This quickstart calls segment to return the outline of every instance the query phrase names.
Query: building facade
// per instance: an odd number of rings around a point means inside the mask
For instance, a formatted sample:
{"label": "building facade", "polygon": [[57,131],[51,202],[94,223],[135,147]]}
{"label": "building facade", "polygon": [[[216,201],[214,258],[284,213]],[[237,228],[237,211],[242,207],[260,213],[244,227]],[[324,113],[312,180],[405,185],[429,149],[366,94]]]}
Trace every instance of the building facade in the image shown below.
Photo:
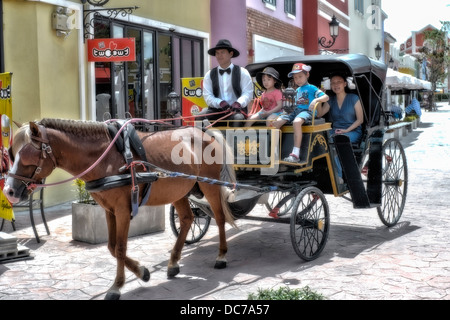
{"label": "building facade", "polygon": [[[61,118],[91,120],[128,117],[163,118],[167,116],[167,94],[172,91],[180,92],[180,77],[202,76],[209,67],[209,61],[206,57],[210,41],[210,2],[202,0],[141,1],[131,0],[92,0],[88,1],[44,0],[1,0],[3,22],[1,32],[3,39],[0,55],[3,72],[12,72],[12,118],[20,124],[44,118]],[[135,38],[136,61],[123,62],[98,62],[88,61],[88,40],[94,38]],[[73,187],[69,182],[56,188],[48,187],[45,194],[46,205],[54,205],[74,199]],[[67,173],[57,170],[46,180],[50,183],[70,178]],[[103,9],[134,7],[132,11],[117,10],[118,14]],[[93,5],[103,1],[103,6]]]}

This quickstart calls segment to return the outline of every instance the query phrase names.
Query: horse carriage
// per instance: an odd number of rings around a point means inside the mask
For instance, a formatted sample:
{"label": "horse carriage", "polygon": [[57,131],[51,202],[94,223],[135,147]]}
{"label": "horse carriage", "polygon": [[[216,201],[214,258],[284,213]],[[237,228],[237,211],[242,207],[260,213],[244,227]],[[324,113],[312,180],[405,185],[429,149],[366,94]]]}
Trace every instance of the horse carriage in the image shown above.
{"label": "horse carriage", "polygon": [[[285,57],[246,66],[252,77],[267,67],[273,67],[278,70],[285,85],[289,83],[287,76],[293,64],[300,61],[313,67],[308,81],[318,87],[335,73],[345,75],[351,92],[356,93],[360,98],[364,110],[363,138],[360,143],[352,145],[345,135],[335,136],[334,141],[330,139],[331,124],[326,117],[316,118],[304,125],[301,152],[302,157],[300,163],[289,163],[281,160],[288,156],[293,144],[293,126],[286,125],[279,130],[261,125],[245,126],[237,130],[227,122],[214,130],[220,130],[234,151],[234,166],[238,181],[244,185],[237,192],[237,200],[231,203],[234,216],[239,219],[248,219],[290,224],[290,235],[293,248],[299,257],[308,261],[317,258],[325,246],[330,228],[329,208],[325,194],[329,194],[351,201],[356,209],[376,208],[380,219],[388,227],[394,226],[400,218],[405,204],[407,189],[407,164],[404,150],[400,142],[394,138],[385,141],[384,134],[388,129],[389,112],[385,112],[382,103],[383,85],[386,73],[386,66],[363,55],[349,54],[325,56]],[[189,199],[195,218],[186,244],[198,242],[206,233],[213,215],[207,203],[192,194]],[[176,236],[180,232],[177,212],[171,205],[170,214],[171,228]],[[268,217],[254,216],[251,213],[257,203],[263,203],[268,209]],[[337,176],[336,161],[340,161],[343,168],[343,179]],[[291,101],[285,90],[285,101]],[[328,89],[327,94],[333,93]]]}
{"label": "horse carriage", "polygon": [[[396,225],[405,205],[408,178],[405,152],[397,139],[384,140],[387,120],[381,99],[386,71],[386,66],[361,55],[347,55],[286,57],[248,65],[247,69],[253,77],[267,66],[273,66],[283,75],[287,75],[295,62],[303,62],[313,67],[309,82],[319,86],[323,79],[336,72],[346,75],[353,83],[352,89],[360,98],[364,111],[364,137],[359,145],[351,145],[346,136],[338,135],[330,142],[331,123],[325,118],[313,119],[311,123],[303,126],[301,161],[294,164],[280,160],[287,156],[293,143],[293,126],[286,125],[280,130],[256,124],[250,127],[232,127],[225,118],[223,126],[212,127],[206,130],[197,126],[182,127],[169,130],[142,131],[134,128],[134,124],[149,122],[143,119],[101,122],[54,119],[44,119],[24,125],[15,133],[9,156],[13,164],[9,171],[3,192],[12,204],[25,199],[35,188],[58,184],[43,184],[44,179],[57,167],[73,175],[62,183],[78,178],[84,180],[95,201],[105,209],[108,232],[108,249],[117,262],[116,279],[106,295],[105,299],[118,299],[125,280],[125,266],[142,280],[149,281],[149,270],[127,255],[127,241],[130,222],[140,205],[154,206],[171,204],[170,222],[177,239],[170,256],[167,271],[168,277],[174,277],[181,271],[178,264],[184,244],[199,241],[207,231],[211,217],[215,218],[219,233],[219,251],[214,268],[226,268],[227,243],[225,233],[225,223],[234,224],[235,219],[259,219],[290,224],[290,235],[295,252],[304,260],[314,260],[325,247],[330,228],[330,211],[325,194],[329,194],[349,200],[355,208],[376,208],[381,221],[388,226]],[[267,206],[270,217],[253,217],[251,213],[257,203],[262,202]],[[337,157],[342,165],[344,180],[339,179],[336,171]],[[282,78],[283,83],[287,86],[288,78]],[[212,159],[205,159],[203,155],[210,155]]]}

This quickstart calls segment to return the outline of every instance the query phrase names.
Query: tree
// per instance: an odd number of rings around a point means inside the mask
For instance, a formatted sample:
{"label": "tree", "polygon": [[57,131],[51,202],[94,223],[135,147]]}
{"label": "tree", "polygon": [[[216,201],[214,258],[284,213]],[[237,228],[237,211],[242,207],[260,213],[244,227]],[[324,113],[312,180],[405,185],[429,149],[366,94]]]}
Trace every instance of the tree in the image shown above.
{"label": "tree", "polygon": [[448,34],[450,30],[450,21],[441,21],[442,26],[440,30],[428,30],[424,31],[424,37],[425,39],[423,47],[419,49],[420,55],[418,58],[419,62],[426,61],[427,69],[427,79],[432,85],[432,91],[430,96],[429,94],[429,100],[430,106],[434,106],[435,96],[435,92],[438,82],[444,82],[448,74],[448,70],[450,66],[450,44]]}

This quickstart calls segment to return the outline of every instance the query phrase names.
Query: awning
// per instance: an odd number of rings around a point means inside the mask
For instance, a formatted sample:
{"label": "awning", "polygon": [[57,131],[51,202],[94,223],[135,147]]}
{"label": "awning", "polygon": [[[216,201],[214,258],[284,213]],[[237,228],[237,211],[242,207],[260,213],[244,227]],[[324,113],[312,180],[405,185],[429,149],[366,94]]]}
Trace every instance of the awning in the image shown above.
{"label": "awning", "polygon": [[388,68],[386,77],[386,81],[385,83],[388,89],[393,90],[400,90],[404,89],[413,90],[431,90],[431,83],[427,81],[421,80],[408,74],[402,73],[389,68]]}
{"label": "awning", "polygon": [[110,75],[110,68],[104,67],[96,67],[95,70],[96,83],[109,83],[111,82]]}

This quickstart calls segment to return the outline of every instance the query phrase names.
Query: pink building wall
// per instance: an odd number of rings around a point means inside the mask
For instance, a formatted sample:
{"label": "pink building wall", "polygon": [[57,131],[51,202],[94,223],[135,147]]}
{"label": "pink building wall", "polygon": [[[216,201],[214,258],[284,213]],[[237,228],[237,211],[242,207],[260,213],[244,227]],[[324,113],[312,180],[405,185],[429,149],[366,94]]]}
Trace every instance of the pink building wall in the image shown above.
{"label": "pink building wall", "polygon": [[[211,37],[209,47],[210,48],[214,47],[220,39],[228,39],[236,50],[237,49],[240,53],[239,57],[232,59],[232,63],[237,65],[244,66],[247,64],[247,47],[246,30],[247,18],[246,1],[240,0],[211,0]],[[211,67],[218,66],[215,58],[211,57]]]}

